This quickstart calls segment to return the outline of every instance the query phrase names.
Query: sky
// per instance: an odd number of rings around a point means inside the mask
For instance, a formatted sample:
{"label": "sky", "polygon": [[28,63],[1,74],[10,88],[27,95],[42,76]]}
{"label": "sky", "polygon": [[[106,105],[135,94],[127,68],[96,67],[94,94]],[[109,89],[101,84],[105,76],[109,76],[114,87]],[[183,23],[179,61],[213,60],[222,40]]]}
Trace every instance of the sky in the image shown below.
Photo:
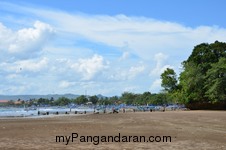
{"label": "sky", "polygon": [[202,43],[212,43],[217,40],[222,42],[226,42],[226,13],[225,9],[226,1],[222,0],[192,0],[186,1],[174,0],[77,0],[19,0],[0,0],[0,95],[37,94],[67,94],[65,93],[94,95],[101,94],[107,96],[121,95],[124,92],[142,93],[148,91],[152,93],[162,92],[160,75],[166,68],[170,68],[174,69],[178,76],[183,69],[180,63],[188,58],[195,46]]}

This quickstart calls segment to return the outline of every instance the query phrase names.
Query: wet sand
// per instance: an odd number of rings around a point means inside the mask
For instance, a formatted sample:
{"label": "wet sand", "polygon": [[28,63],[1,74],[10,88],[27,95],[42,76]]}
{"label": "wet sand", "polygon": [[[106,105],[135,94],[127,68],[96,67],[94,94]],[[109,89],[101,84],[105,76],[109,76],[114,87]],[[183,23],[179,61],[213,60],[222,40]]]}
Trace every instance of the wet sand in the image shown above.
{"label": "wet sand", "polygon": [[[195,149],[204,150],[226,150],[226,111],[169,111],[165,112],[135,112],[111,114],[68,115],[51,117],[37,118],[14,118],[0,119],[0,150],[9,149],[25,149],[29,150],[36,149],[82,149],[91,149],[89,150],[97,149],[104,150],[111,149],[118,150],[143,149],[150,150],[148,149],[159,150],[166,149],[177,150],[186,149],[191,150]],[[71,133],[76,133],[80,136],[118,136],[119,134],[123,136],[144,136],[148,138],[150,136],[171,136],[171,142],[141,142],[143,143],[135,142],[112,142],[108,143],[102,142],[95,146],[92,141],[88,143],[76,141],[70,142],[66,146],[66,142],[56,142],[56,136],[68,136],[73,134]]]}

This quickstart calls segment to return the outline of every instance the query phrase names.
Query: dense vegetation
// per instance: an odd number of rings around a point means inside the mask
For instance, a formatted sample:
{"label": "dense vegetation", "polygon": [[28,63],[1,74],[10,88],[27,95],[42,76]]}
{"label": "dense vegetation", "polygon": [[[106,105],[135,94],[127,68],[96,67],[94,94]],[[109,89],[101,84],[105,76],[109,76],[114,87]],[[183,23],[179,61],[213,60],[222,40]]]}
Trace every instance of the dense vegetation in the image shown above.
{"label": "dense vegetation", "polygon": [[5,106],[18,106],[23,107],[24,105],[29,106],[64,106],[74,104],[80,105],[83,104],[88,104],[88,102],[93,102],[90,104],[99,105],[116,105],[124,103],[124,104],[135,105],[145,105],[149,104],[162,105],[168,103],[169,101],[166,96],[162,93],[158,94],[152,94],[149,92],[145,92],[142,94],[137,94],[129,92],[124,92],[121,96],[103,97],[99,97],[95,95],[93,96],[88,96],[82,95],[76,98],[72,99],[67,98],[65,97],[61,97],[55,100],[53,98],[49,99],[45,98],[33,99],[31,99],[27,101],[23,101],[19,104],[15,104],[13,101],[9,101],[7,105],[6,103]]}
{"label": "dense vegetation", "polygon": [[181,73],[179,77],[179,81],[176,81],[176,76],[175,72],[171,69],[167,68],[161,76],[162,78],[162,85],[169,95],[173,96],[177,102],[185,104],[192,109],[226,109],[226,43],[216,41],[216,42],[211,44],[203,43],[195,46],[192,53],[187,60],[182,63],[183,67],[183,71]]}
{"label": "dense vegetation", "polygon": [[[92,104],[107,105],[115,104],[119,104],[123,103],[133,105],[144,105],[151,104],[155,105],[174,104],[176,103],[183,104],[192,109],[226,109],[226,43],[216,41],[216,42],[211,44],[203,43],[198,45],[194,47],[192,53],[187,60],[182,63],[183,69],[178,78],[174,70],[168,67],[161,75],[162,82],[161,86],[163,87],[163,91],[157,94],[153,94],[149,92],[145,92],[142,94],[138,94],[129,92],[125,92],[120,96],[107,97],[89,96],[89,97],[82,95],[74,99],[70,99],[65,97],[61,97],[55,100],[53,98],[49,99],[39,98],[41,99],[32,99],[29,101],[22,103],[23,104],[39,106],[51,105],[52,106],[63,106],[68,105],[72,103],[77,104],[85,104],[88,102],[92,102]],[[11,100],[7,105],[14,105]]]}

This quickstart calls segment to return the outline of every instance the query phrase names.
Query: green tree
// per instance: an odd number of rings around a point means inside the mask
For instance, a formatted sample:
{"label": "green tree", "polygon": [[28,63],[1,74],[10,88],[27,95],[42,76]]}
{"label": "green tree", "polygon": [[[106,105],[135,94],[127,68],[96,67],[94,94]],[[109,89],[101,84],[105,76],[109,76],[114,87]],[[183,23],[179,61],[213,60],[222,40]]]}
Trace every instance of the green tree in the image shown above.
{"label": "green tree", "polygon": [[86,96],[84,95],[80,95],[82,96],[77,97],[74,102],[76,102],[74,103],[81,105],[79,104],[84,104],[88,102],[88,100]]}
{"label": "green tree", "polygon": [[37,100],[37,104],[40,105],[49,105],[50,103],[49,99],[45,98],[40,98]]}
{"label": "green tree", "polygon": [[120,100],[118,96],[113,96],[108,99],[108,100],[110,104],[118,104]]}
{"label": "green tree", "polygon": [[121,99],[124,103],[128,104],[132,104],[136,103],[135,100],[137,96],[136,94],[129,92],[125,92],[123,93],[122,94]]}
{"label": "green tree", "polygon": [[151,93],[149,92],[144,92],[143,94],[139,94],[137,97],[138,100],[137,99],[136,102],[138,101],[138,103],[138,104],[145,105],[149,103],[150,103],[151,95]]}
{"label": "green tree", "polygon": [[180,80],[180,86],[182,87],[181,91],[184,97],[181,101],[183,101],[186,103],[190,103],[200,101],[205,101],[205,92],[204,88],[205,76],[203,75],[201,66],[196,66],[194,63],[190,62],[184,65],[186,69],[185,71],[181,73],[179,78]]}
{"label": "green tree", "polygon": [[[215,66],[219,65],[224,66],[223,62],[218,61],[222,58],[226,58],[226,43],[215,41],[217,42],[211,43],[213,44],[203,43],[198,45],[194,47],[192,53],[187,60],[182,63],[183,67],[183,70],[179,77],[180,83],[179,82],[180,88],[181,86],[180,91],[183,96],[184,97],[182,101],[186,103],[206,103],[213,100],[218,101],[217,98],[217,94],[221,94],[221,98],[219,99],[222,99],[224,94],[222,92],[225,90],[219,90],[223,82],[223,78],[217,78],[218,73],[217,75],[216,71],[220,69]],[[217,63],[219,62],[220,63],[216,65],[212,65]]]}
{"label": "green tree", "polygon": [[7,102],[7,105],[11,106],[14,105],[14,101],[12,100],[11,100]]}
{"label": "green tree", "polygon": [[218,62],[213,64],[212,63],[212,68],[208,70],[206,77],[206,84],[205,88],[207,89],[206,94],[205,92],[206,95],[213,103],[219,101],[223,102],[222,101],[226,102],[226,58],[220,58]]}
{"label": "green tree", "polygon": [[98,102],[98,104],[105,105],[110,105],[115,103],[109,99],[111,98],[106,97],[102,98],[104,97],[101,97]]}
{"label": "green tree", "polygon": [[63,106],[67,105],[71,103],[71,100],[69,98],[63,97],[58,98],[55,102],[55,105],[62,106]]}
{"label": "green tree", "polygon": [[92,103],[92,104],[96,105],[99,99],[95,94],[94,96],[90,96],[89,99]]}
{"label": "green tree", "polygon": [[175,90],[176,90],[177,86],[177,79],[175,71],[173,69],[167,68],[161,75],[162,82],[161,85],[164,89],[166,91],[171,92]]}
{"label": "green tree", "polygon": [[152,103],[150,104],[160,105],[167,104],[168,103],[166,93],[159,93],[157,94],[152,94],[150,102]]}

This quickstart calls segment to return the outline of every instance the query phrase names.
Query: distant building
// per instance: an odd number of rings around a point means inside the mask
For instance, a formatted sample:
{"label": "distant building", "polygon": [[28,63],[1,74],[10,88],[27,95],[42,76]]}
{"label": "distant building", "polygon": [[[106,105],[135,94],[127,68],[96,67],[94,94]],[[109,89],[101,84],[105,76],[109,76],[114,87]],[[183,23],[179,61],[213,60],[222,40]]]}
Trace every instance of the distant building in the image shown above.
{"label": "distant building", "polygon": [[86,105],[92,105],[94,103],[90,102],[87,102]]}
{"label": "distant building", "polygon": [[0,100],[0,104],[5,104],[9,102],[9,100]]}
{"label": "distant building", "polygon": [[14,105],[12,104],[16,105],[20,105],[26,103],[24,102],[26,101],[22,100],[19,99],[15,101],[11,100],[0,100],[0,105],[4,105],[7,104]]}
{"label": "distant building", "polygon": [[19,99],[20,100],[15,101],[14,104],[19,105],[24,103],[24,101]]}

